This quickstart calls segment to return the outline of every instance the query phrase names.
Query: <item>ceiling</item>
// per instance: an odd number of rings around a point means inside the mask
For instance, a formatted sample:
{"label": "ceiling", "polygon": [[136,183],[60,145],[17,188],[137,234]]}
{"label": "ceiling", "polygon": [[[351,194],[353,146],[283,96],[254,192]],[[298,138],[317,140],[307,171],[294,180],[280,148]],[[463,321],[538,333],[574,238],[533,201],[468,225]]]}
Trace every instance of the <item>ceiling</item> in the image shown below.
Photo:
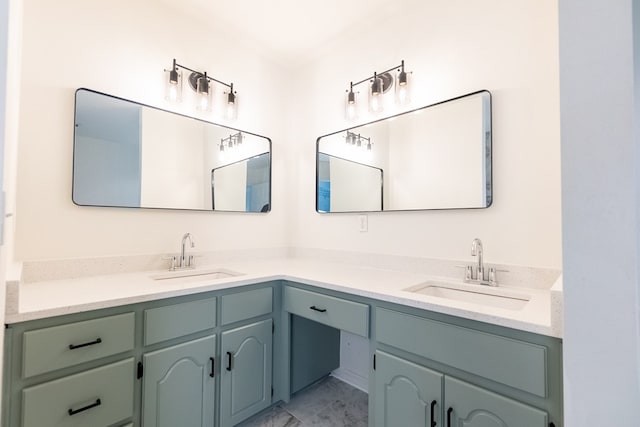
{"label": "ceiling", "polygon": [[354,31],[358,26],[384,19],[414,0],[180,0],[157,0],[167,6],[178,9],[189,16],[225,28],[225,32],[233,34],[239,42],[255,46],[277,62],[292,64],[306,62],[316,50],[346,32]]}

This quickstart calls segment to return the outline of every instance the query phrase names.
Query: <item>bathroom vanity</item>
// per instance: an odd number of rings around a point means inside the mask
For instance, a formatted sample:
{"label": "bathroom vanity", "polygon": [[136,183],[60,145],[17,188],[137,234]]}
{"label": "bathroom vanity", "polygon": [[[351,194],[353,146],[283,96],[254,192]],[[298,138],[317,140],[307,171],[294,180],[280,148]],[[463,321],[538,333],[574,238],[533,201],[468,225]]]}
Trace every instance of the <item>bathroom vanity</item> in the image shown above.
{"label": "bathroom vanity", "polygon": [[[259,263],[236,263],[231,269],[248,273],[216,279],[193,276],[163,280],[152,279],[146,272],[23,284],[18,312],[9,313],[5,340],[4,427],[172,425],[232,426],[281,400],[288,400],[292,392],[334,369],[340,342],[331,338],[330,331],[345,330],[369,339],[369,425],[374,426],[425,426],[490,425],[562,427],[562,343],[549,325],[549,292],[541,290],[529,302],[533,311],[489,308],[474,305],[407,291],[425,279],[422,275],[342,266],[321,262],[282,260]],[[325,353],[304,352],[314,333],[325,343]],[[547,309],[535,316],[546,298]],[[318,373],[318,365],[327,371]]]}

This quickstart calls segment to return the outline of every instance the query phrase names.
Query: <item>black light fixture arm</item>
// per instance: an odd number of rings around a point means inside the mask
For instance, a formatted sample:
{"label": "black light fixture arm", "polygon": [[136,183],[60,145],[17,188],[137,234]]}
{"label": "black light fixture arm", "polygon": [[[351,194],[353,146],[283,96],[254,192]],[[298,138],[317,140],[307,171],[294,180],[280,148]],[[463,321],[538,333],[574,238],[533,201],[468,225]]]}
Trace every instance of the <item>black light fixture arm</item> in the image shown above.
{"label": "black light fixture arm", "polygon": [[206,72],[202,72],[195,70],[183,65],[176,62],[176,59],[173,59],[173,70],[177,72],[177,68],[180,68],[189,71],[193,73],[199,74],[205,77],[209,81],[213,81],[226,87],[232,90],[233,88],[233,83],[226,83],[222,81],[216,79],[206,74]]}
{"label": "black light fixture arm", "polygon": [[374,74],[373,75],[354,83],[355,82],[350,82],[350,89],[352,92],[353,87],[361,84],[365,82],[370,81],[379,75],[381,75],[395,70],[404,71],[404,60],[402,60],[400,64],[389,69],[381,72],[374,72]]}

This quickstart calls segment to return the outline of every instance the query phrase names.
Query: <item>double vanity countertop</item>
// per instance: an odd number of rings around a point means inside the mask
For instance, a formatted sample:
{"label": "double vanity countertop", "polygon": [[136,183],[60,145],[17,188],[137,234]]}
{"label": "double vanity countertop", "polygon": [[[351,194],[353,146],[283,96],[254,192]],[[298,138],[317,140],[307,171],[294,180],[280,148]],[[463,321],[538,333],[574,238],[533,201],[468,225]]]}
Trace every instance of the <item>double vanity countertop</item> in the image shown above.
{"label": "double vanity countertop", "polygon": [[[237,287],[273,280],[286,280],[341,292],[446,314],[549,336],[562,337],[562,285],[560,277],[551,287],[531,288],[501,286],[495,289],[482,285],[465,284],[454,279],[400,271],[358,266],[336,262],[284,257],[270,260],[226,262],[222,265],[205,265],[196,267],[198,272],[227,271],[241,273],[234,276],[215,278],[211,275],[197,275],[158,280],[152,276],[165,275],[166,270],[91,276],[68,279],[49,280],[9,285],[5,323],[14,323],[117,306]],[[520,308],[507,308],[492,306],[477,301],[452,298],[433,292],[429,295],[410,291],[431,285],[437,290],[460,289],[473,292],[505,294],[513,298],[523,295],[529,300]]]}

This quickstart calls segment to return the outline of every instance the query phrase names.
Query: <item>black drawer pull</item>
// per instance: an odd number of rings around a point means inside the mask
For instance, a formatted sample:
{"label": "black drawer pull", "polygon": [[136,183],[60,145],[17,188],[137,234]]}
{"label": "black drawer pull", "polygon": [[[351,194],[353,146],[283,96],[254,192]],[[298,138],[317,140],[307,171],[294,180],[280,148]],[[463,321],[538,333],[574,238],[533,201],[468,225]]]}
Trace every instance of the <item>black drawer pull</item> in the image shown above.
{"label": "black drawer pull", "polygon": [[437,404],[437,402],[438,401],[434,400],[431,402],[430,409],[431,427],[436,427],[437,424],[435,420],[435,408]]}
{"label": "black drawer pull", "polygon": [[211,369],[209,377],[214,378],[215,374],[215,359],[212,357],[210,357],[211,365]]}
{"label": "black drawer pull", "polygon": [[447,411],[447,427],[451,427],[451,413],[453,412],[453,408],[449,407]]}
{"label": "black drawer pull", "polygon": [[102,342],[101,338],[98,338],[93,341],[76,345],[72,344],[69,345],[69,349],[72,350],[89,346],[101,343]]}
{"label": "black drawer pull", "polygon": [[232,360],[233,356],[231,352],[227,352],[227,365],[226,369],[227,371],[231,371],[232,367]]}
{"label": "black drawer pull", "polygon": [[71,416],[93,408],[101,405],[101,401],[98,397],[95,402],[84,407],[75,410],[70,408],[69,410],[68,408],[68,414]]}
{"label": "black drawer pull", "polygon": [[323,313],[327,311],[326,309],[322,309],[318,308],[314,305],[315,306],[311,306],[310,309],[315,311]]}

